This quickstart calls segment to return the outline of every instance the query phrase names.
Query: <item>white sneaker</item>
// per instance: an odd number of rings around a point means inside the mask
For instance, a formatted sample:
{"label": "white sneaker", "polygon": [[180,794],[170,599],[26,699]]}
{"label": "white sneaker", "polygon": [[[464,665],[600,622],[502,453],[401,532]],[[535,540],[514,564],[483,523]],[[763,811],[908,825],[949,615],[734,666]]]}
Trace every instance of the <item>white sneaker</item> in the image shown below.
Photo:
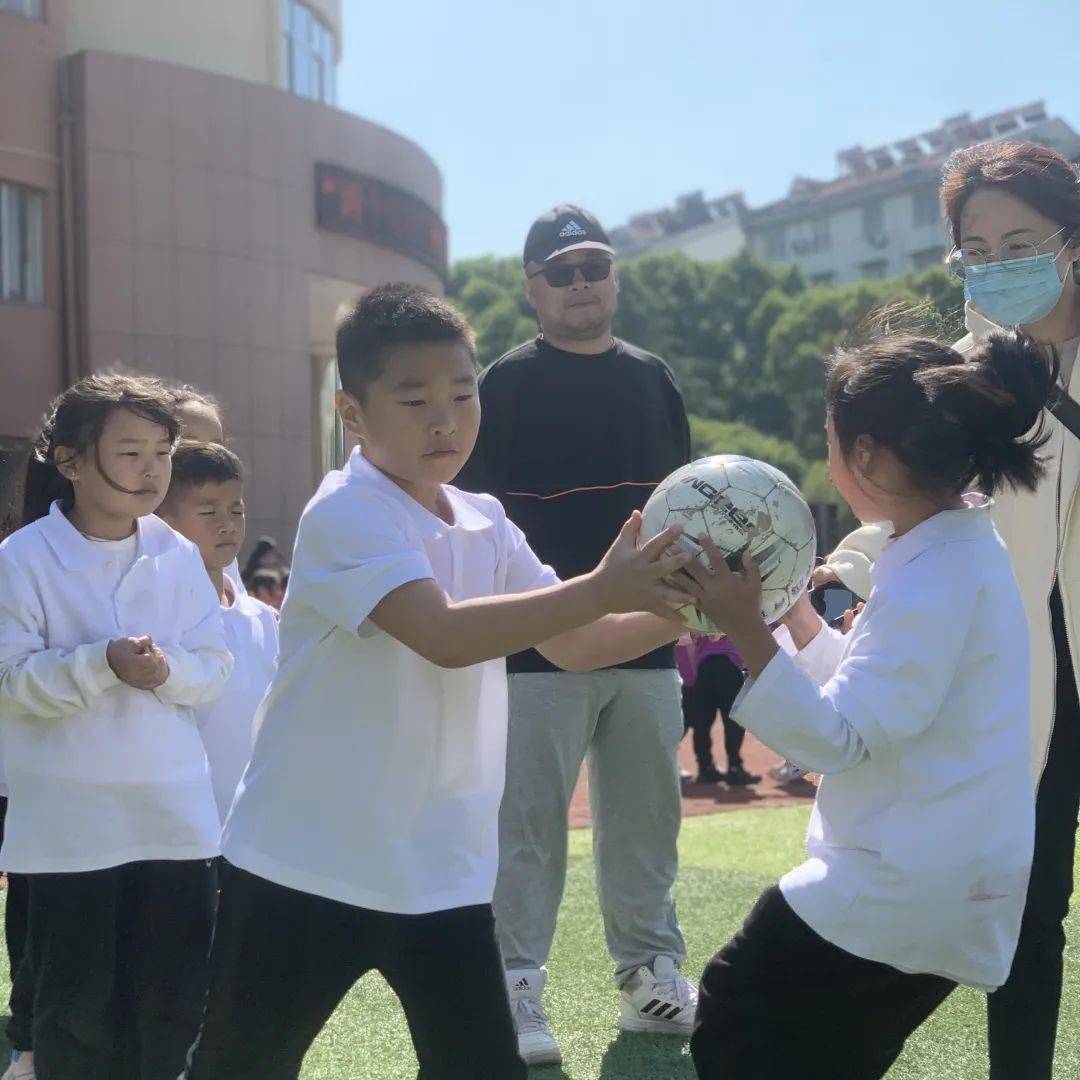
{"label": "white sneaker", "polygon": [[681,975],[671,957],[661,956],[656,958],[651,969],[642,965],[622,986],[621,993],[619,1027],[625,1031],[689,1036],[692,1032],[698,997],[697,987]]}
{"label": "white sneaker", "polygon": [[0,1080],[35,1080],[35,1074],[32,1051],[21,1051],[13,1050],[11,1056],[11,1064]]}
{"label": "white sneaker", "polygon": [[512,1014],[518,1039],[519,1053],[528,1066],[553,1065],[562,1065],[561,1050],[551,1031],[549,1020],[541,1002],[547,979],[547,969],[542,968],[507,970],[506,975]]}
{"label": "white sneaker", "polygon": [[786,761],[781,765],[770,770],[770,775],[781,784],[792,783],[805,777],[806,771],[802,769],[790,762]]}

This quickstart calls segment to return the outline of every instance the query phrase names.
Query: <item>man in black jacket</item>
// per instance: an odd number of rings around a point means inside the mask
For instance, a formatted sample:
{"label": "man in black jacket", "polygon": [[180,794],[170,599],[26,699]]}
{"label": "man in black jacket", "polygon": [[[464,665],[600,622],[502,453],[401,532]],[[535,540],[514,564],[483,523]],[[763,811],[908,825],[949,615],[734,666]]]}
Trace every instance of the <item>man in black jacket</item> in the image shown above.
{"label": "man in black jacket", "polygon": [[[587,756],[599,898],[621,998],[619,1023],[623,1030],[690,1034],[697,989],[678,972],[686,952],[671,896],[681,809],[676,749],[684,730],[672,650],[669,646],[621,667],[587,674],[560,673],[534,650],[509,658],[510,706],[507,783],[500,818],[500,870],[493,903],[522,1054],[530,1064],[558,1064],[562,1057],[540,1001],[565,878],[568,806],[582,762]],[[658,482],[690,459],[689,427],[681,396],[663,360],[611,336],[619,285],[610,241],[595,217],[577,205],[561,205],[537,219],[528,233],[524,253],[527,295],[540,320],[541,336],[507,353],[484,372],[479,386],[483,415],[476,451],[456,483],[496,495],[539,555],[565,579],[588,571],[597,563],[630,513],[642,507]]]}

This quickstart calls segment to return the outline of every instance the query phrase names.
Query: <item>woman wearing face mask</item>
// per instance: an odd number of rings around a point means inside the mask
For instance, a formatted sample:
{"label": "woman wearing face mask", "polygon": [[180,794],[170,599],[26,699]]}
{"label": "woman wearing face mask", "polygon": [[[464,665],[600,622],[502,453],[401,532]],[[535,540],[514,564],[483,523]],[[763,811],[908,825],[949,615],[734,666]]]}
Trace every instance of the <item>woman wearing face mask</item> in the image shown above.
{"label": "woman wearing face mask", "polygon": [[[1050,1080],[1061,996],[1065,921],[1072,889],[1077,819],[1080,812],[1080,707],[1076,691],[1080,656],[1080,510],[1074,507],[1080,476],[1080,438],[1053,416],[1047,416],[1046,476],[1034,491],[1002,492],[996,503],[995,522],[1009,549],[1029,621],[1032,649],[1031,764],[1037,792],[1035,855],[1019,943],[1008,981],[987,999],[991,1080]],[[963,354],[998,330],[1019,327],[1041,344],[1057,349],[1061,365],[1061,387],[1080,401],[1080,179],[1074,166],[1050,149],[1024,143],[990,143],[956,152],[943,169],[942,200],[954,247],[949,263],[964,282],[968,335],[954,346]],[[878,547],[889,531],[882,526]]]}

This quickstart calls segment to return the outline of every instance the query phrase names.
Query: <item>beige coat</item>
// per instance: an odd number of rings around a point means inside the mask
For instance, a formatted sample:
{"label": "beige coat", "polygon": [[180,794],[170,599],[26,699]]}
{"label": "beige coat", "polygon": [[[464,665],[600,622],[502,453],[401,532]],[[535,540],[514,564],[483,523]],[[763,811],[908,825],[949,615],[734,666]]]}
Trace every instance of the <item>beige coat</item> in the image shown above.
{"label": "beige coat", "polygon": [[[1054,416],[1045,414],[1050,441],[1042,452],[1047,460],[1047,475],[1034,492],[1001,491],[996,498],[994,520],[1009,550],[1022,593],[1030,628],[1032,660],[1030,743],[1032,776],[1037,780],[1045,765],[1055,713],[1056,661],[1049,611],[1049,599],[1056,575],[1061,593],[1073,670],[1080,683],[1080,513],[1075,504],[1080,477],[1080,442]],[[970,333],[954,346],[964,354],[997,328],[968,304],[965,320]],[[860,543],[853,546],[846,537],[837,552],[857,546],[868,565],[887,538],[887,529],[873,525],[859,530]],[[1080,359],[1080,339],[1073,339],[1060,350],[1063,366],[1068,369],[1071,361]],[[1080,401],[1080,362],[1072,362],[1068,392]],[[876,530],[876,546],[867,535],[867,528]],[[852,557],[848,550],[845,561]]]}

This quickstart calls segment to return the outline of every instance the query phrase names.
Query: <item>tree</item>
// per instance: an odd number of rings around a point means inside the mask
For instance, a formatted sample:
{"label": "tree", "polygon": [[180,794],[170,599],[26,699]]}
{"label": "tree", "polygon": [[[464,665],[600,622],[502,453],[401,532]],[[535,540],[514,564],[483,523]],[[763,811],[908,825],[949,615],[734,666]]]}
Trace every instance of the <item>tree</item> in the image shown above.
{"label": "tree", "polygon": [[[901,304],[904,313],[891,312],[890,325],[952,342],[963,333],[962,285],[939,267],[889,280],[870,280],[843,286],[809,286],[799,267],[768,264],[745,249],[726,261],[702,262],[677,251],[652,253],[619,262],[621,292],[614,333],[663,357],[673,369],[695,424],[695,437],[702,452],[739,452],[773,461],[779,467],[817,483],[823,474],[816,464],[824,459],[824,408],[825,358],[837,345],[862,339],[870,330],[869,315],[886,306]],[[452,267],[448,292],[476,328],[480,360],[486,364],[537,333],[536,318],[525,296],[521,265],[518,259],[487,256],[461,261]]]}
{"label": "tree", "polygon": [[695,458],[719,454],[739,454],[768,462],[786,473],[796,484],[800,484],[807,471],[808,463],[792,443],[762,433],[742,423],[711,420],[690,414],[692,449]]}

